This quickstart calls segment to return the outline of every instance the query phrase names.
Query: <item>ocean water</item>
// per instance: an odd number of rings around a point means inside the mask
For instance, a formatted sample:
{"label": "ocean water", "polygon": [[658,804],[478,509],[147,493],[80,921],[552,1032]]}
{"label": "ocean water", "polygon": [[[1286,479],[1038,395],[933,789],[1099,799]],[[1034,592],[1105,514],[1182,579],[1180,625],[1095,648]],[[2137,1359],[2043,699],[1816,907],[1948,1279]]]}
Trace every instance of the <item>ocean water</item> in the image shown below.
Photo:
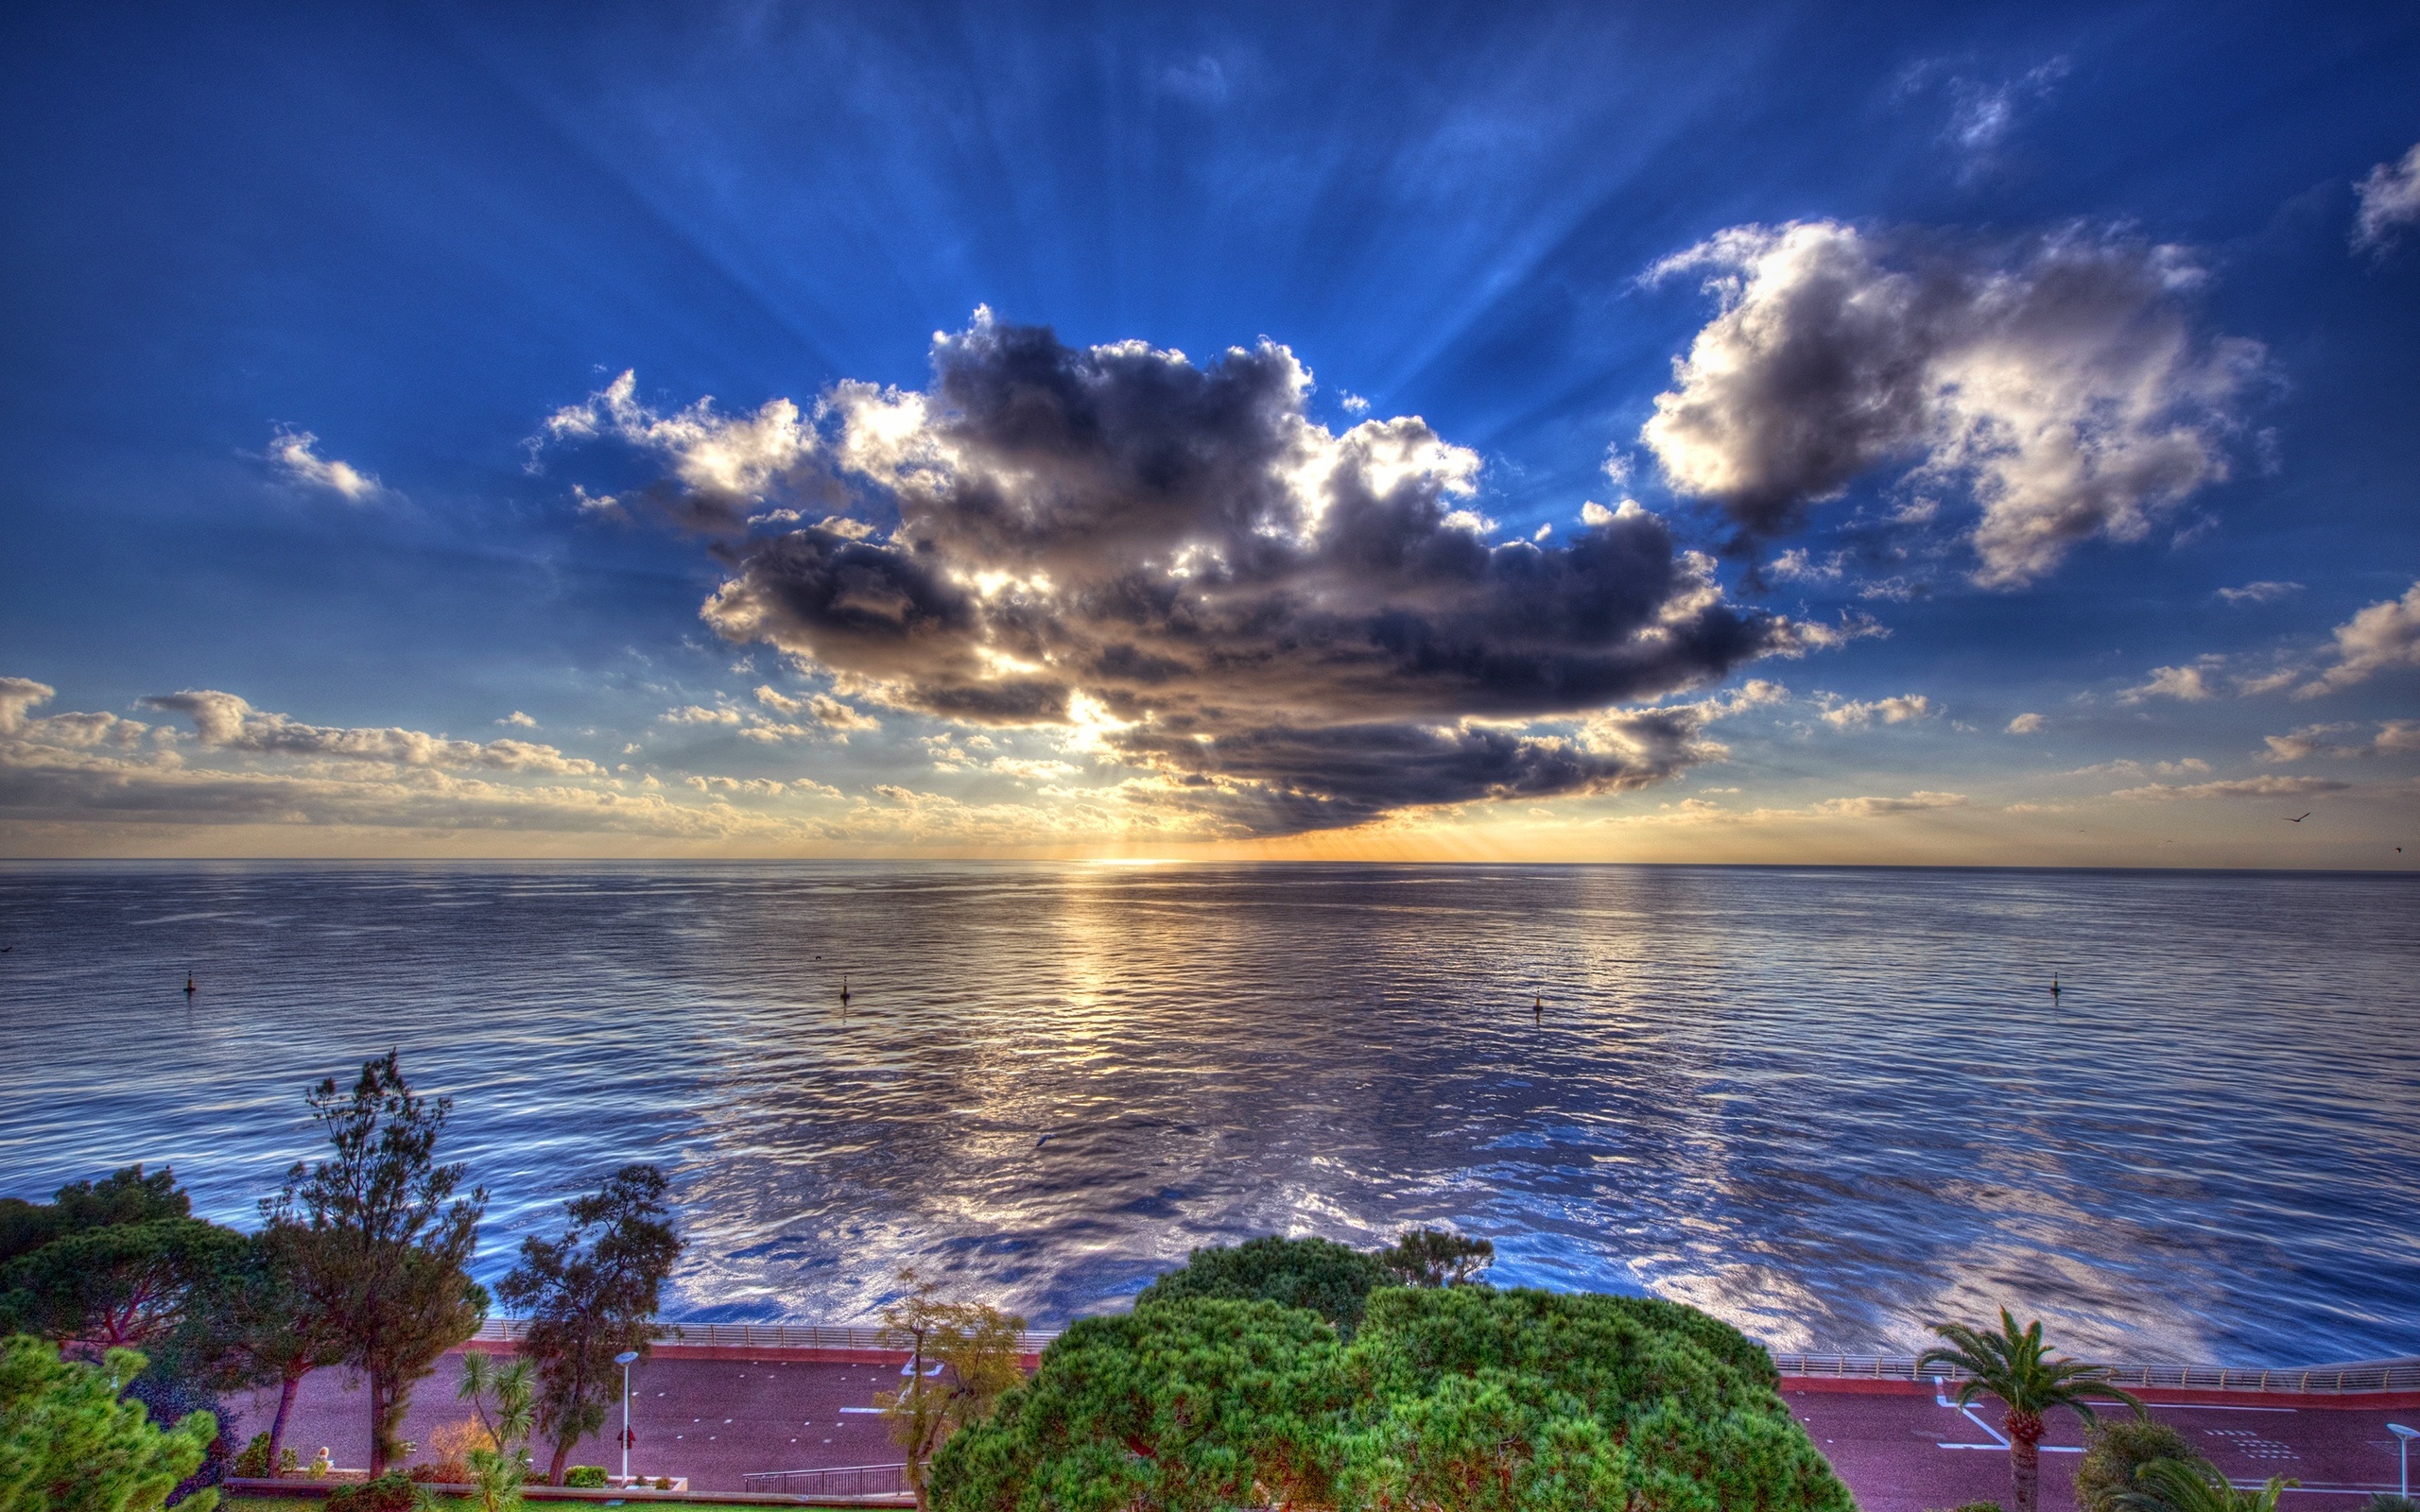
{"label": "ocean water", "polygon": [[693,1318],[864,1319],[908,1263],[1045,1324],[1116,1306],[1193,1246],[1285,1231],[1374,1245],[1406,1224],[1450,1224],[1495,1242],[1497,1281],[1652,1293],[1703,1306],[1780,1349],[1910,1350],[1932,1319],[2038,1314],[2065,1347],[2114,1358],[2277,1366],[2420,1351],[2420,887],[2404,876],[1627,868],[804,865],[0,867],[0,1192],[32,1196],[133,1160],[172,1164],[208,1216],[239,1223],[313,1143],[303,1088],[395,1046],[417,1087],[456,1099],[445,1146],[492,1194],[479,1267],[492,1280],[568,1195],[625,1160],[670,1170],[689,1246],[669,1312]]}

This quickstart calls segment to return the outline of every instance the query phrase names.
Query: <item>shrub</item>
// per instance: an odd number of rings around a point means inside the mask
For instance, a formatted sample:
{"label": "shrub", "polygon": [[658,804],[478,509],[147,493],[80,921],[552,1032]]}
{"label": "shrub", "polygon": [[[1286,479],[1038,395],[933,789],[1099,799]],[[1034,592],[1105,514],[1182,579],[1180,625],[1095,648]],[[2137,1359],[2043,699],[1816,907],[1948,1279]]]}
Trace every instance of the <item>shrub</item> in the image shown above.
{"label": "shrub", "polygon": [[668,1476],[659,1476],[654,1483],[654,1488],[667,1491],[672,1489],[672,1482]]}
{"label": "shrub", "polygon": [[2134,1474],[2140,1466],[2162,1458],[2187,1462],[2198,1457],[2192,1446],[2174,1427],[2144,1418],[2094,1418],[2086,1429],[2086,1452],[2079,1462],[2074,1480],[2075,1500],[2080,1512],[2123,1512],[2119,1500],[2138,1489]]}
{"label": "shrub", "polygon": [[235,1476],[249,1478],[266,1477],[269,1472],[268,1456],[269,1435],[265,1431],[254,1435],[244,1449],[235,1456],[230,1468],[230,1473]]}
{"label": "shrub", "polygon": [[2374,1493],[2362,1505],[2361,1512],[2420,1512],[2420,1501],[2392,1493]]}
{"label": "shrub", "polygon": [[337,1486],[331,1490],[324,1503],[326,1512],[413,1512],[420,1495],[411,1476],[398,1469],[361,1485]]}
{"label": "shrub", "polygon": [[934,1505],[942,1512],[1101,1511],[1140,1504],[1175,1511],[1290,1503],[1353,1507],[1443,1506],[1476,1512],[1590,1506],[1654,1505],[1677,1512],[1855,1512],[1852,1499],[1779,1398],[1771,1359],[1736,1331],[1690,1309],[1650,1299],[1462,1287],[1374,1290],[1351,1347],[1305,1310],[1213,1298],[1157,1302],[1126,1316],[1080,1320],[1045,1353],[1038,1375],[1004,1399],[995,1417],[955,1436],[933,1462]]}
{"label": "shrub", "polygon": [[602,1488],[608,1485],[609,1473],[605,1467],[589,1465],[576,1465],[568,1468],[565,1471],[562,1484],[569,1487]]}
{"label": "shrub", "polygon": [[1264,1300],[1317,1313],[1348,1339],[1360,1321],[1371,1291],[1388,1283],[1388,1274],[1376,1258],[1325,1239],[1263,1237],[1239,1246],[1198,1248],[1190,1252],[1187,1265],[1160,1276],[1135,1297],[1136,1310],[1172,1302],[1204,1298],[1242,1301]]}

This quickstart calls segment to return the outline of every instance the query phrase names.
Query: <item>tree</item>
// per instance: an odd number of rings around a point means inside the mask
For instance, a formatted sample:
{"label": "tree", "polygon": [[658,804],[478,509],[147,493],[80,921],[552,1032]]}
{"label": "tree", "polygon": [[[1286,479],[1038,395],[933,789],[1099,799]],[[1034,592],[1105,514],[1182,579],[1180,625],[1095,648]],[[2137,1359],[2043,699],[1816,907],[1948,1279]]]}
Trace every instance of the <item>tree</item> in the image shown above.
{"label": "tree", "polygon": [[905,1457],[905,1473],[921,1510],[930,1506],[927,1463],[956,1431],[989,1418],[1000,1397],[1023,1380],[1018,1355],[1024,1320],[988,1306],[942,1299],[938,1282],[924,1280],[910,1267],[897,1273],[908,1292],[881,1312],[885,1330],[909,1343],[907,1384],[898,1391],[876,1393],[875,1404],[882,1408]]}
{"label": "tree", "polygon": [[2198,1457],[2187,1459],[2157,1459],[2142,1465],[2135,1472],[2135,1488],[2118,1499],[2123,1512],[2275,1512],[2282,1489],[2300,1485],[2296,1480],[2272,1476],[2260,1489],[2237,1489],[2212,1466]]}
{"label": "tree", "polygon": [[1264,1236],[1236,1246],[1200,1247],[1191,1252],[1185,1266],[1160,1276],[1135,1297],[1137,1310],[1172,1301],[1209,1297],[1240,1300],[1261,1299],[1317,1312],[1348,1339],[1360,1320],[1371,1291],[1387,1283],[1387,1274],[1375,1258],[1340,1244],[1318,1238],[1287,1239]]}
{"label": "tree", "polygon": [[176,1187],[170,1167],[146,1177],[142,1163],[120,1169],[99,1181],[80,1181],[59,1188],[50,1204],[32,1204],[17,1198],[0,1198],[0,1265],[30,1252],[67,1234],[84,1229],[147,1223],[164,1218],[190,1218],[190,1197]]}
{"label": "tree", "polygon": [[466,1355],[457,1399],[471,1401],[486,1442],[468,1450],[466,1459],[481,1512],[510,1512],[523,1504],[522,1487],[531,1469],[528,1441],[537,1418],[531,1365],[524,1359],[497,1368],[484,1353],[473,1352]]}
{"label": "tree", "polygon": [[467,1274],[487,1196],[483,1188],[458,1198],[467,1167],[437,1164],[434,1152],[453,1106],[450,1098],[428,1099],[412,1093],[392,1051],[367,1063],[348,1094],[328,1077],[305,1094],[313,1118],[325,1130],[333,1153],[318,1163],[298,1162],[266,1213],[272,1224],[294,1224],[308,1232],[295,1252],[303,1263],[299,1285],[348,1342],[344,1361],[367,1377],[371,1430],[371,1473],[378,1476],[397,1452],[395,1438],[414,1383],[428,1374],[445,1351],[476,1332],[485,1313],[487,1295]]}
{"label": "tree", "polygon": [[350,1350],[341,1322],[304,1283],[314,1271],[308,1250],[315,1244],[335,1244],[335,1237],[272,1217],[205,1280],[195,1309],[199,1323],[171,1347],[179,1355],[196,1360],[198,1375],[223,1391],[275,1385],[280,1398],[263,1444],[264,1474],[283,1464],[285,1433],[302,1383],[313,1370],[342,1364]]}
{"label": "tree", "polygon": [[537,1400],[537,1430],[553,1447],[546,1480],[560,1485],[570,1452],[581,1438],[603,1428],[623,1377],[614,1356],[626,1350],[649,1353],[664,1285],[683,1247],[663,1199],[668,1182],[655,1165],[631,1164],[614,1174],[597,1192],[564,1204],[570,1226],[556,1239],[525,1239],[519,1263],[498,1285],[499,1299],[529,1317],[521,1351],[535,1363],[541,1384]]}
{"label": "tree", "polygon": [[2063,1358],[2048,1359],[2039,1319],[2020,1332],[2007,1308],[2000,1309],[2000,1331],[1995,1334],[1954,1323],[1935,1324],[1933,1331],[1950,1343],[1926,1351],[1915,1364],[1918,1373],[1942,1365],[1966,1373],[1955,1400],[1962,1407],[1987,1394],[2000,1399],[2006,1409],[2005,1432],[2011,1443],[2010,1459],[2016,1512],[2035,1512],[2039,1472],[2039,1443],[2046,1430],[2045,1414],[2064,1405],[2090,1422],[2096,1417],[2088,1400],[2095,1397],[2125,1402],[2142,1416],[2141,1400],[2105,1381],[2105,1368]]}
{"label": "tree", "polygon": [[[177,1485],[199,1469],[217,1428],[212,1414],[195,1412],[165,1430],[153,1423],[142,1403],[121,1398],[118,1386],[143,1370],[146,1359],[133,1349],[112,1349],[98,1366],[61,1360],[54,1346],[19,1334],[0,1343],[0,1512],[159,1512]],[[218,1501],[215,1488],[189,1493],[179,1504],[180,1512],[213,1512]]]}
{"label": "tree", "polygon": [[1395,1246],[1377,1251],[1376,1261],[1397,1285],[1437,1287],[1472,1284],[1494,1261],[1494,1247],[1490,1240],[1469,1238],[1448,1231],[1424,1228],[1403,1230]]}
{"label": "tree", "polygon": [[2075,1498],[2081,1512],[2123,1512],[2118,1500],[2135,1489],[2135,1472],[2141,1466],[2156,1459],[2190,1460],[2196,1456],[2189,1441],[2174,1428],[2145,1417],[2096,1420],[2087,1431],[2085,1452],[2079,1462],[2074,1480]]}
{"label": "tree", "polygon": [[196,1291],[244,1241],[239,1233],[187,1217],[162,1217],[143,1222],[72,1229],[10,1263],[5,1271],[9,1311],[17,1326],[95,1357],[109,1349],[149,1346],[185,1324]]}
{"label": "tree", "polygon": [[1005,1396],[994,1417],[951,1437],[931,1465],[932,1503],[942,1512],[1106,1512],[1138,1506],[1180,1512],[1247,1505],[1523,1512],[1605,1506],[1767,1512],[1855,1512],[1849,1494],[1781,1400],[1771,1358],[1737,1332],[1691,1309],[1651,1299],[1463,1287],[1376,1289],[1349,1347],[1316,1314],[1263,1302],[1185,1299],[1076,1323],[1046,1351],[1032,1381]]}
{"label": "tree", "polygon": [[1185,1512],[1328,1500],[1333,1420],[1348,1401],[1335,1330],[1315,1314],[1269,1302],[1196,1297],[1075,1322],[1046,1351],[1034,1379],[1004,1397],[993,1417],[948,1438],[930,1466],[929,1496],[941,1512],[1121,1512],[1130,1506]]}

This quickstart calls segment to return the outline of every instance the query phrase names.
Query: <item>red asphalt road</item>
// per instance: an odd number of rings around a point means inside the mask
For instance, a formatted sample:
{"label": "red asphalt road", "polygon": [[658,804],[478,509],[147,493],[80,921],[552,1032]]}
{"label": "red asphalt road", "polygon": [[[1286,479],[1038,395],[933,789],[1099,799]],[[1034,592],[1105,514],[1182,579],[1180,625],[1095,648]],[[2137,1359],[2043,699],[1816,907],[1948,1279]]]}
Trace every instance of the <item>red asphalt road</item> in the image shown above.
{"label": "red asphalt road", "polygon": [[[688,1477],[693,1491],[739,1491],[746,1472],[896,1463],[900,1455],[871,1403],[875,1391],[897,1385],[905,1357],[827,1351],[663,1348],[633,1370],[633,1471]],[[1786,1379],[1783,1397],[1867,1512],[1924,1512],[1974,1501],[2010,1502],[2008,1453],[1995,1439],[2002,1415],[1988,1399],[1968,1415],[1938,1404],[1930,1388]],[[2152,1416],[2174,1426],[2230,1478],[2253,1485],[2279,1473],[2304,1483],[2288,1500],[2294,1512],[2352,1512],[2370,1492],[2395,1489],[2395,1442],[2384,1425],[2391,1419],[2420,1425],[2420,1399],[2262,1399],[2152,1404]],[[367,1464],[366,1398],[336,1369],[306,1380],[285,1438],[306,1462],[324,1444],[341,1468]],[[435,1428],[470,1416],[453,1394],[461,1370],[457,1353],[417,1387],[403,1435],[424,1457]],[[2082,1429],[2072,1414],[2055,1415],[2043,1457],[2041,1512],[2073,1512],[2072,1473]],[[267,1427],[275,1397],[230,1399],[239,1441]],[[571,1461],[618,1469],[617,1413],[603,1435],[579,1444]]]}
{"label": "red asphalt road", "polygon": [[[1842,1390],[1838,1383],[1785,1380],[1784,1399],[1856,1496],[1862,1512],[1916,1512],[1986,1500],[2013,1505],[2007,1452],[1996,1441],[2003,1414],[1988,1398],[1972,1409],[1973,1418],[1938,1404],[1931,1389]],[[2287,1405],[2271,1397],[2214,1403],[2205,1396],[2189,1403],[2152,1402],[2152,1417],[2175,1428],[2232,1481],[2255,1485],[2280,1474],[2303,1483],[2284,1503],[2295,1512],[2352,1512],[2371,1492],[2396,1490],[2396,1443],[2385,1425],[2391,1419],[2412,1424],[2420,1400],[2396,1397],[2391,1409],[2375,1399],[2304,1398]],[[2053,1416],[2041,1462],[2041,1512],[2074,1512],[2072,1479],[2083,1438],[2080,1419],[2065,1411]]]}

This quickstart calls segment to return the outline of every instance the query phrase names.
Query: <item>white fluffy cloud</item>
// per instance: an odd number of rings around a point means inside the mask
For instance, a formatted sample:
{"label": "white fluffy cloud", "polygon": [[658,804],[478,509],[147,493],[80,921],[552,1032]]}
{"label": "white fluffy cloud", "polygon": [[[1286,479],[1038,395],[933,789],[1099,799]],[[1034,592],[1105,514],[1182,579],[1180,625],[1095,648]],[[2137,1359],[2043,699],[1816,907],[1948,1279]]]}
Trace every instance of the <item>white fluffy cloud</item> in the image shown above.
{"label": "white fluffy cloud", "polygon": [[1825,706],[1820,715],[1824,722],[1839,730],[1870,729],[1877,720],[1886,725],[1913,723],[1937,714],[1939,710],[1927,696],[1915,695],[1892,696],[1871,701],[1843,700],[1833,694],[1820,696]]}
{"label": "white fluffy cloud", "polygon": [[2377,163],[2356,186],[2359,203],[2352,238],[2357,249],[2382,249],[2406,226],[2420,221],[2420,145],[2415,145],[2397,162]]}
{"label": "white fluffy cloud", "polygon": [[2311,697],[2353,686],[2383,671],[2420,666],[2420,582],[2416,582],[2398,599],[2382,600],[2365,607],[2333,631],[2332,664],[2312,680],[2295,690],[2295,697]]}
{"label": "white fluffy cloud", "polygon": [[1806,505],[1838,495],[1856,478],[1894,464],[1919,488],[1964,490],[1979,511],[1970,535],[1979,584],[2012,588],[2047,575],[2080,541],[2139,539],[2187,496],[2227,474],[2223,442],[2242,390],[2264,358],[2258,343],[2201,335],[2187,306],[2204,274],[2184,250],[2072,229],[1998,257],[1903,248],[1835,221],[1732,228],[1656,266],[1651,279],[1701,273],[1721,307],[1675,365],[1675,385],[1640,433],[1675,490],[1718,502],[1752,535],[1788,529]]}
{"label": "white fluffy cloud", "polygon": [[303,489],[331,493],[350,503],[360,504],[378,498],[386,491],[375,476],[362,472],[341,459],[324,458],[317,454],[318,437],[307,431],[280,426],[272,434],[267,457],[275,471],[288,483]]}
{"label": "white fluffy cloud", "polygon": [[2321,757],[2346,758],[2420,753],[2420,720],[2398,719],[2382,722],[2369,740],[2343,739],[2361,727],[2351,723],[2318,724],[2303,727],[2284,735],[2267,735],[2257,760],[2274,765]]}
{"label": "white fluffy cloud", "polygon": [[2134,705],[2154,698],[2169,698],[2187,702],[2207,701],[2217,696],[2219,691],[2215,683],[2222,665],[2222,658],[2205,657],[2187,666],[2162,666],[2153,668],[2146,683],[2120,691],[2117,697],[2121,704]]}
{"label": "white fluffy cloud", "polygon": [[2020,713],[2010,720],[2005,729],[2006,732],[2015,734],[2031,734],[2039,732],[2047,727],[2047,718],[2041,713]]}
{"label": "white fluffy cloud", "polygon": [[[710,396],[672,414],[660,413],[637,400],[634,371],[626,371],[580,404],[557,410],[545,422],[545,437],[560,441],[608,436],[664,459],[678,489],[674,495],[694,523],[725,525],[738,524],[778,480],[801,468],[818,450],[818,434],[795,404],[786,398],[769,401],[750,416],[718,414]],[[612,496],[593,497],[576,489],[584,508],[613,508],[618,502]]]}
{"label": "white fluffy cloud", "polygon": [[604,775],[597,764],[567,755],[551,746],[506,738],[485,743],[455,739],[405,729],[318,727],[294,720],[285,714],[256,710],[237,695],[213,690],[188,690],[143,699],[147,707],[183,714],[193,721],[200,745],[211,748],[251,753],[381,763],[411,767],[494,770],[583,776]]}

